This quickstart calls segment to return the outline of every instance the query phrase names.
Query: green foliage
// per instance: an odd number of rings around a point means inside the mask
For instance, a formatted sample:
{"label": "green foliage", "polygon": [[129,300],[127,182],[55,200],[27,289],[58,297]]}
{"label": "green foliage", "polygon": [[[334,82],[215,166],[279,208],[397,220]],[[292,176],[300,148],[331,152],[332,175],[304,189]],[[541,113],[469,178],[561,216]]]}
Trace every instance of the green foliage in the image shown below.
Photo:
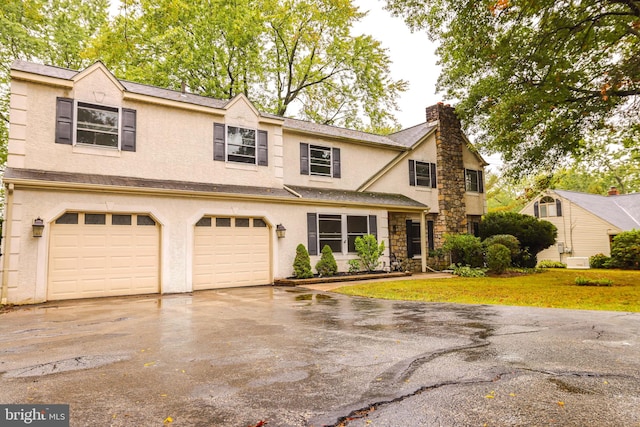
{"label": "green foliage", "polygon": [[579,286],[613,286],[613,281],[609,279],[603,278],[587,278],[580,276],[575,278],[575,284]]}
{"label": "green foliage", "polygon": [[356,259],[350,259],[348,262],[348,271],[350,274],[354,274],[360,272],[361,268],[360,264],[360,260]]}
{"label": "green foliage", "polygon": [[385,247],[384,242],[378,243],[374,235],[368,234],[361,237],[357,237],[355,240],[355,248],[363,267],[367,271],[374,271],[380,264],[379,259],[383,254]]}
{"label": "green foliage", "polygon": [[536,264],[536,255],[541,251],[549,247],[555,243],[557,235],[557,228],[548,221],[540,220],[532,216],[511,212],[493,212],[485,215],[482,220],[479,227],[480,235],[483,239],[500,234],[509,234],[516,237],[520,243],[521,247],[521,253],[511,261],[517,266],[534,268]]}
{"label": "green foliage", "polygon": [[473,268],[468,266],[456,265],[452,265],[449,269],[453,270],[453,274],[462,277],[486,277],[486,269],[482,268]]}
{"label": "green foliage", "polygon": [[512,235],[506,234],[500,234],[496,235],[490,236],[483,241],[483,243],[486,248],[494,244],[501,244],[508,248],[510,252],[511,260],[519,256],[521,251],[520,248],[520,243],[516,237]]}
{"label": "green foliage", "polygon": [[330,245],[326,245],[322,248],[320,260],[315,265],[316,270],[320,276],[332,276],[336,274],[338,269],[336,261],[331,249]]}
{"label": "green foliage", "polygon": [[487,266],[491,272],[498,274],[502,274],[511,264],[511,250],[501,243],[495,243],[488,246],[486,256]]}
{"label": "green foliage", "polygon": [[569,156],[581,156],[593,149],[594,140],[606,133],[608,142],[623,145],[635,140],[636,148],[640,129],[640,105],[637,101],[640,90],[640,60],[638,54],[640,9],[636,1],[578,2],[558,2],[554,0],[527,1],[421,0],[387,0],[387,8],[397,15],[403,16],[412,29],[426,29],[431,38],[439,42],[438,51],[442,70],[438,83],[439,89],[446,91],[447,98],[461,100],[456,109],[477,143],[490,152],[501,152],[510,174],[521,175],[542,169],[553,170]]}
{"label": "green foliage", "polygon": [[309,278],[313,277],[310,261],[310,257],[308,252],[306,248],[303,244],[299,244],[296,249],[296,255],[294,261],[293,267],[294,273],[294,277],[300,279],[305,278]]}
{"label": "green foliage", "polygon": [[640,269],[640,229],[634,229],[634,230],[623,232],[614,237],[611,247],[611,254],[612,262],[615,267],[626,269]]}
{"label": "green foliage", "polygon": [[138,82],[179,89],[183,80],[191,92],[227,100],[239,94],[247,95],[261,110],[279,115],[292,114],[294,104],[299,117],[312,121],[365,129],[393,131],[398,124],[390,112],[397,110],[397,97],[407,89],[407,82],[392,79],[388,52],[378,41],[367,35],[352,35],[352,28],[365,15],[349,0],[221,0],[181,2],[167,1],[127,0],[124,10],[93,44],[93,56],[100,56],[117,75]]}
{"label": "green foliage", "polygon": [[595,269],[612,268],[612,261],[611,257],[609,257],[601,253],[589,257],[589,266]]}
{"label": "green foliage", "polygon": [[537,264],[536,268],[566,268],[567,266],[566,264],[559,261],[547,260],[542,260]]}
{"label": "green foliage", "polygon": [[451,262],[455,264],[460,264],[472,267],[479,267],[483,265],[483,257],[484,248],[481,242],[481,239],[470,234],[446,234],[444,237],[444,243],[442,247],[444,250],[450,252],[451,256]]}

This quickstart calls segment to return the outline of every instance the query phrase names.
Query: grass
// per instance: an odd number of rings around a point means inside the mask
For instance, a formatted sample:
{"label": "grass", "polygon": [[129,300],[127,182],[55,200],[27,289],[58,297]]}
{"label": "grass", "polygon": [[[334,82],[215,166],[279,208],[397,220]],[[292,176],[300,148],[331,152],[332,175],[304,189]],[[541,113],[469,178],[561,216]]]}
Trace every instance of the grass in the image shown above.
{"label": "grass", "polygon": [[[404,280],[364,284],[342,287],[334,291],[342,294],[385,299],[472,304],[489,304],[576,309],[640,312],[640,271],[610,270],[581,270],[547,269],[541,273],[512,277],[453,278],[447,279]],[[611,280],[612,286],[578,286],[575,281],[578,276],[593,280]]]}

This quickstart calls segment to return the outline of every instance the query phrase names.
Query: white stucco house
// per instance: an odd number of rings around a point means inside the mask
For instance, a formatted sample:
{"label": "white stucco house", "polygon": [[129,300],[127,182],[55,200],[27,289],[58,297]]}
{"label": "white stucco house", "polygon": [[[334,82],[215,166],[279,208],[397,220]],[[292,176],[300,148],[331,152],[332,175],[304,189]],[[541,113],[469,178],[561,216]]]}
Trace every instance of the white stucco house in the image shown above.
{"label": "white stucco house", "polygon": [[381,260],[389,267],[391,257],[411,259],[416,270],[426,270],[428,250],[439,247],[444,233],[474,231],[485,209],[483,171],[486,164],[463,135],[452,107],[440,104],[427,108],[425,122],[391,135],[379,135],[281,117],[259,111],[243,94],[224,101],[117,79],[101,62],[79,71],[20,61],[12,63],[8,157],[3,183],[6,191],[2,248],[2,302],[21,304],[53,300],[152,293],[175,293],[234,286],[267,285],[291,275],[296,245],[306,244],[314,266],[323,245],[331,246],[341,271],[347,271],[347,262],[355,257],[354,238],[371,232],[389,248]]}
{"label": "white stucco house", "polygon": [[612,187],[607,196],[562,190],[546,190],[531,201],[521,210],[522,214],[532,215],[550,222],[558,228],[558,235],[556,244],[544,250],[538,254],[538,260],[553,260],[567,263],[571,259],[579,258],[588,260],[588,257],[601,253],[610,256],[612,238],[621,232],[640,228],[640,193],[624,194],[619,194],[616,188]]}

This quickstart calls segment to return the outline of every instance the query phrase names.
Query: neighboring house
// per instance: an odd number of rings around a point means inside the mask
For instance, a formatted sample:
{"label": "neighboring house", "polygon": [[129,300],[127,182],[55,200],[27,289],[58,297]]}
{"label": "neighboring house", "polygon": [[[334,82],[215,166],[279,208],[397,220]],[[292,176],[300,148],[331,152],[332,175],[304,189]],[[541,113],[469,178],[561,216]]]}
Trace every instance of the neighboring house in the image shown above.
{"label": "neighboring house", "polygon": [[568,258],[587,257],[600,253],[610,256],[611,242],[614,236],[622,232],[640,228],[640,193],[619,195],[616,188],[612,187],[607,196],[560,190],[548,190],[542,193],[523,208],[520,213],[531,215],[550,222],[558,228],[558,235],[556,244],[538,254],[538,260],[552,260],[566,262]]}
{"label": "neighboring house", "polygon": [[[261,113],[243,94],[225,101],[118,80],[101,62],[79,71],[17,61],[12,65],[8,159],[4,177],[6,196],[3,248],[2,301],[13,303],[29,303],[63,299],[153,293],[174,293],[225,287],[271,284],[275,278],[291,277],[296,245],[305,243],[314,266],[325,243],[332,248],[341,271],[346,271],[348,260],[356,258],[354,240],[369,232],[387,244],[382,262],[388,269],[392,259],[410,258],[416,270],[426,271],[428,249],[440,247],[444,233],[474,231],[484,210],[483,168],[486,164],[469,144],[451,107],[440,104],[427,108],[427,122],[391,135],[383,136]],[[33,237],[39,228],[43,237]]]}

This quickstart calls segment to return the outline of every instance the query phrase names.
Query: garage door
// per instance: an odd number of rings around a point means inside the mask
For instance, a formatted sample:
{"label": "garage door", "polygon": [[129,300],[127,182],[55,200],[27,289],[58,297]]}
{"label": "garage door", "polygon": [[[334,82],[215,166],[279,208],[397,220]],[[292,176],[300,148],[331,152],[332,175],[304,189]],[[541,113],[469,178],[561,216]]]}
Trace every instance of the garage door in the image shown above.
{"label": "garage door", "polygon": [[194,242],[193,289],[198,290],[243,286],[262,285],[271,283],[270,260],[270,229],[262,218],[204,217],[196,224]]}
{"label": "garage door", "polygon": [[69,212],[58,218],[51,226],[48,285],[48,300],[54,300],[154,293],[159,292],[160,246],[159,227],[154,219],[147,215],[138,214],[84,213]]}

